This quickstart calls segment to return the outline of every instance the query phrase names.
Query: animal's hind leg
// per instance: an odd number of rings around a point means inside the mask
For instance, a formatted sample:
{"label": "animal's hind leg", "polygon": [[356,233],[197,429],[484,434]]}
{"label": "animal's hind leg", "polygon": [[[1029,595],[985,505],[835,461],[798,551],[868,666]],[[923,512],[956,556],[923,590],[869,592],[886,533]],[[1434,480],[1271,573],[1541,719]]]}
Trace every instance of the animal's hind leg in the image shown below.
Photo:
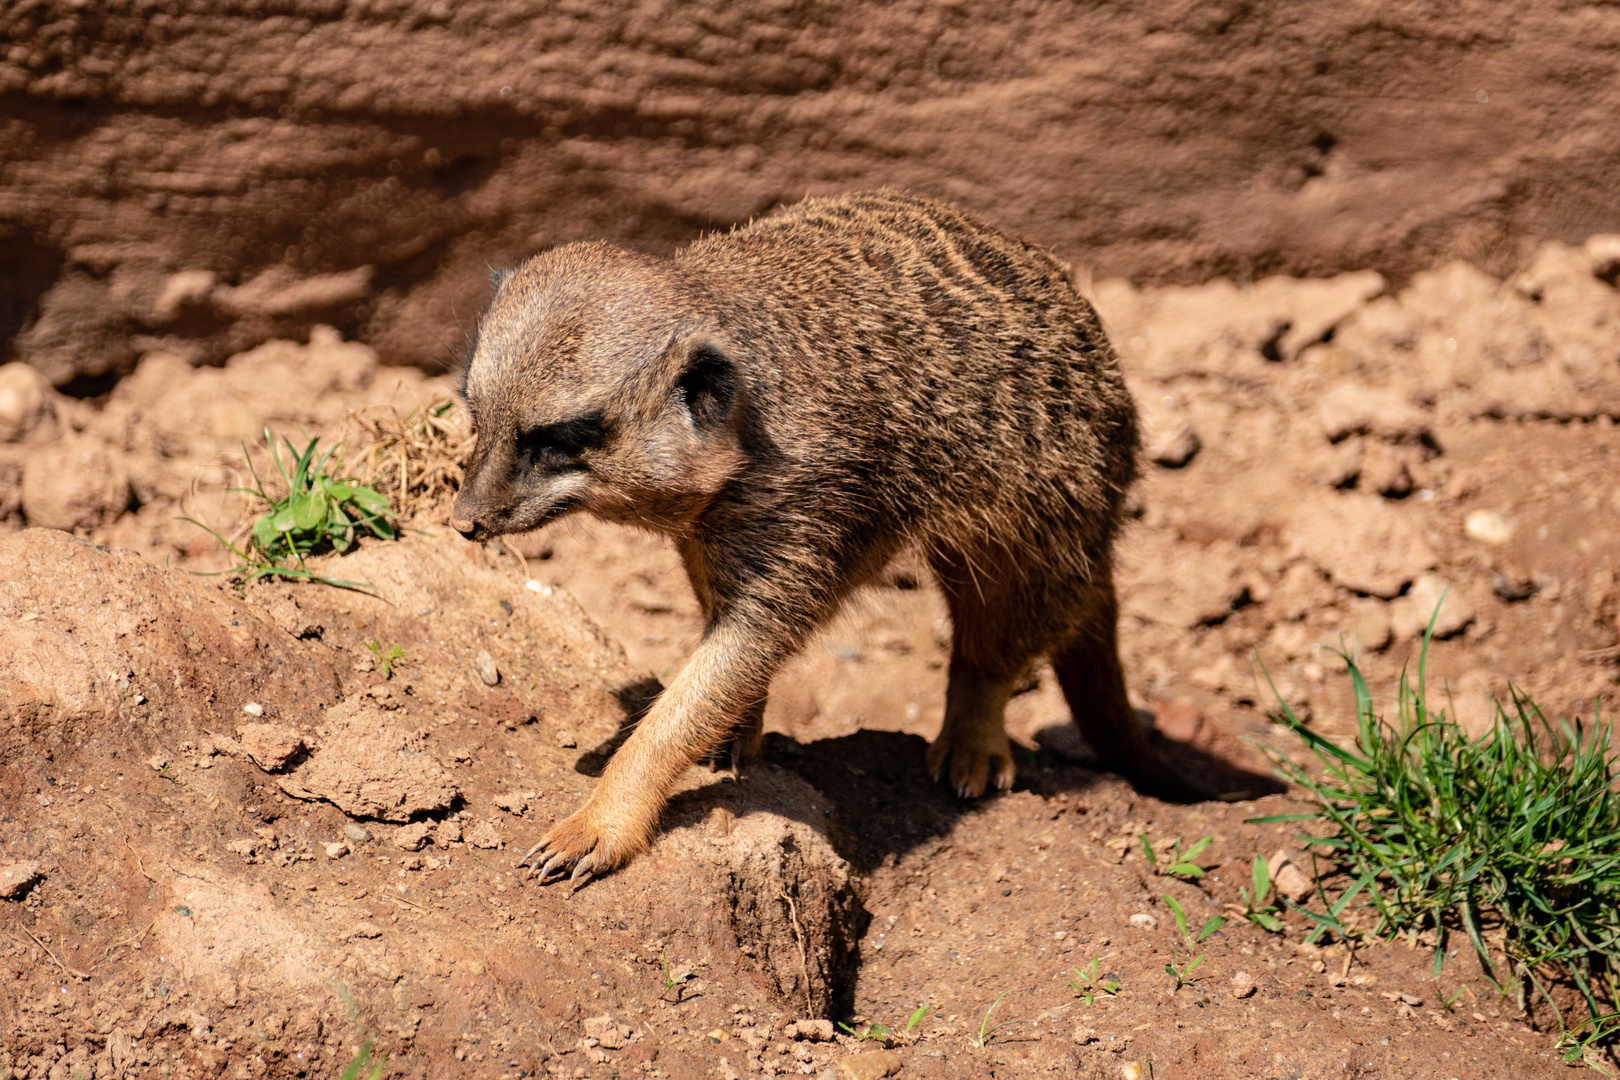
{"label": "animal's hind leg", "polygon": [[953,625],[953,648],[943,728],[927,751],[926,762],[931,775],[964,798],[980,797],[988,790],[1007,790],[1015,778],[1015,767],[1004,725],[1004,709],[1018,680],[1041,649],[1041,642],[1030,639],[1030,627],[1016,591],[1007,588],[1001,575],[993,575],[958,556],[940,555],[930,559],[950,607]]}
{"label": "animal's hind leg", "polygon": [[750,706],[740,719],[730,738],[715,748],[708,761],[712,771],[724,772],[733,780],[738,779],[743,763],[757,758],[760,754],[764,732],[764,714],[767,701],[762,698],[757,704]]}
{"label": "animal's hind leg", "polygon": [[1105,577],[1087,589],[1080,631],[1051,655],[1052,665],[1078,727],[1104,767],[1124,775],[1138,790],[1169,801],[1192,802],[1213,797],[1211,793],[1171,770],[1153,745],[1128,700],[1117,648],[1117,602],[1111,580]]}

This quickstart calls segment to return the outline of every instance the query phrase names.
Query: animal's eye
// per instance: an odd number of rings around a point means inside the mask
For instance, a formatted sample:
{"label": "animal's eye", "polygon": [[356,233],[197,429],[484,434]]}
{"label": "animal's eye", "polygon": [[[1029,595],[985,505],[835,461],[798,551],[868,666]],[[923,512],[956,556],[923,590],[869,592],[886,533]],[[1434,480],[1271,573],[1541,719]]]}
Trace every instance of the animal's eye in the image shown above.
{"label": "animal's eye", "polygon": [[521,431],[518,436],[519,451],[533,463],[553,467],[579,467],[578,459],[585,451],[602,446],[606,436],[606,426],[601,414],[596,413],[552,424],[538,426]]}

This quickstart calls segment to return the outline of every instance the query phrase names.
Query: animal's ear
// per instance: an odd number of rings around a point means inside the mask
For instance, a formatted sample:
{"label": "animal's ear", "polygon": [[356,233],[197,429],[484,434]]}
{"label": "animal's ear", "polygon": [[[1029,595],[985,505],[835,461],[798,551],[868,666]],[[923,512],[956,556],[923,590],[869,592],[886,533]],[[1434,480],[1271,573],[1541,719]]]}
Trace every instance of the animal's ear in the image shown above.
{"label": "animal's ear", "polygon": [[737,381],[735,365],[721,349],[711,343],[701,342],[689,349],[684,369],[677,383],[676,392],[697,428],[704,429],[723,425],[730,418],[736,397]]}

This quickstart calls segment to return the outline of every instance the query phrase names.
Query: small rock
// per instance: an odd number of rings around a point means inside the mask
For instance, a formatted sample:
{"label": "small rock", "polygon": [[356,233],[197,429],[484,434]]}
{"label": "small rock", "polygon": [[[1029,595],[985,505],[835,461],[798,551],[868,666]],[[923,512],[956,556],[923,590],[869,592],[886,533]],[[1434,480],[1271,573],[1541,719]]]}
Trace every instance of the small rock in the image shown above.
{"label": "small rock", "polygon": [[373,939],[380,937],[384,930],[375,923],[370,921],[360,921],[351,932],[351,936],[360,938]]}
{"label": "small rock", "polygon": [[1301,903],[1308,899],[1315,891],[1314,879],[1298,863],[1304,856],[1287,849],[1280,849],[1267,862],[1274,889],[1280,894],[1297,903]]}
{"label": "small rock", "polygon": [[20,442],[38,430],[54,427],[49,383],[33,366],[22,363],[0,364],[0,443]]}
{"label": "small rock", "polygon": [[1202,447],[1201,438],[1183,414],[1177,411],[1154,404],[1147,404],[1143,408],[1144,445],[1147,458],[1162,467],[1174,469],[1184,467],[1192,461]]}
{"label": "small rock", "polygon": [[633,1030],[627,1025],[616,1022],[610,1015],[604,1015],[586,1018],[583,1022],[585,1037],[596,1039],[601,1048],[612,1050],[621,1049],[628,1043]]}
{"label": "small rock", "polygon": [[572,730],[565,729],[558,732],[556,745],[560,748],[574,748],[578,746],[577,736]]}
{"label": "small rock", "polygon": [[405,825],[395,831],[390,839],[393,845],[407,851],[418,851],[427,844],[431,825],[426,822],[414,822]]}
{"label": "small rock", "polygon": [[303,736],[295,730],[281,725],[261,723],[242,724],[238,730],[238,741],[251,760],[265,772],[274,772],[284,767],[304,746]]}
{"label": "small rock", "polygon": [[504,810],[515,815],[521,815],[526,811],[528,804],[527,799],[535,793],[509,792],[495,795],[492,801],[497,808]]}
{"label": "small rock", "polygon": [[1501,573],[1494,573],[1491,577],[1491,587],[1495,596],[1507,603],[1515,603],[1524,601],[1535,595],[1539,587],[1537,583],[1531,580],[1517,580]]}
{"label": "small rock", "polygon": [[153,771],[161,772],[169,763],[167,757],[161,754],[157,754],[147,759],[146,763]]}
{"label": "small rock", "polygon": [[1397,636],[1404,638],[1418,638],[1427,631],[1430,619],[1434,618],[1433,637],[1440,640],[1452,637],[1464,630],[1475,618],[1475,609],[1468,599],[1449,582],[1433,573],[1426,573],[1419,576],[1408,592],[1390,603],[1392,627]]}
{"label": "small rock", "polygon": [[40,862],[36,860],[23,860],[0,864],[0,898],[11,899],[23,894],[31,884],[43,876]]}
{"label": "small rock", "polygon": [[495,823],[486,821],[479,821],[466,831],[465,838],[467,843],[472,847],[485,849],[499,849],[502,844],[502,837],[499,827]]}
{"label": "small rock", "polygon": [[1128,920],[1130,926],[1134,928],[1151,930],[1156,928],[1157,924],[1157,919],[1151,914],[1138,912],[1131,915]]}
{"label": "small rock", "polygon": [[887,1050],[869,1050],[863,1053],[842,1057],[835,1063],[836,1075],[840,1080],[880,1080],[893,1075],[901,1069],[903,1062],[898,1054]]}
{"label": "small rock", "polygon": [[1256,986],[1253,976],[1245,971],[1240,971],[1233,976],[1230,983],[1234,997],[1240,999],[1246,998],[1254,994]]}
{"label": "small rock", "polygon": [[1131,1061],[1122,1064],[1120,1070],[1121,1080],[1146,1080],[1148,1074],[1141,1062]]}
{"label": "small rock", "polygon": [[225,845],[227,850],[247,858],[253,857],[256,850],[256,844],[250,840],[243,839],[229,842]]}
{"label": "small rock", "polygon": [[475,669],[481,681],[487,686],[493,687],[500,682],[500,674],[494,660],[487,651],[480,651],[475,659]]}
{"label": "small rock", "polygon": [[447,847],[454,843],[463,842],[463,830],[460,820],[451,816],[439,822],[434,833],[434,842],[441,847]]}
{"label": "small rock", "polygon": [[265,712],[263,705],[256,702],[250,702],[243,705],[242,710],[245,714],[255,717],[262,717]]}
{"label": "small rock", "polygon": [[1072,1041],[1080,1045],[1084,1045],[1099,1041],[1095,1027],[1083,1025],[1077,1025],[1072,1034]]}
{"label": "small rock", "polygon": [[259,827],[254,830],[255,834],[266,849],[271,850],[276,850],[279,845],[279,841],[272,827]]}
{"label": "small rock", "polygon": [[784,1034],[787,1038],[817,1042],[827,1042],[834,1038],[835,1032],[832,1022],[827,1019],[803,1019],[789,1023],[784,1030]]}
{"label": "small rock", "polygon": [[349,847],[346,841],[338,841],[324,844],[325,856],[330,860],[335,860],[340,858],[349,853]]}
{"label": "small rock", "polygon": [[1466,517],[1464,523],[1465,532],[1470,538],[1496,547],[1509,543],[1516,531],[1516,526],[1502,511],[1482,509],[1470,512]]}
{"label": "small rock", "polygon": [[372,838],[371,832],[363,826],[353,822],[346,822],[343,827],[344,836],[353,843],[362,843],[369,842]]}

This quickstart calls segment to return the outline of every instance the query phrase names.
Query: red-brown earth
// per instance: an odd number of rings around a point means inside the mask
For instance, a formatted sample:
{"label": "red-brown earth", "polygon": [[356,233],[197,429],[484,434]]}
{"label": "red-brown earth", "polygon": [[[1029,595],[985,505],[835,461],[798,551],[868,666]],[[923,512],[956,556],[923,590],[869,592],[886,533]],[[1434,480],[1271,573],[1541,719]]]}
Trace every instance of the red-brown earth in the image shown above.
{"label": "red-brown earth", "polygon": [[[351,411],[388,402],[403,412],[442,391],[415,370],[380,367],[374,350],[319,329],[308,344],[273,343],[212,369],[154,352],[101,399],[63,397],[23,365],[0,369],[0,859],[39,874],[0,908],[0,1064],[17,1077],[336,1075],[369,1033],[399,1075],[720,1076],[741,1075],[1124,1075],[1135,1062],[1161,1077],[1522,1077],[1560,1073],[1545,1019],[1519,1017],[1459,951],[1436,979],[1423,943],[1305,946],[1302,921],[1273,936],[1234,918],[1204,944],[1195,982],[1177,992],[1163,965],[1187,960],[1163,896],[1174,896],[1198,922],[1235,901],[1252,857],[1296,846],[1287,830],[1244,820],[1299,805],[1287,794],[1176,808],[1087,768],[1049,675],[1041,671],[1009,709],[1021,774],[1012,794],[964,805],[925,781],[921,751],[940,721],[948,629],[938,595],[903,564],[866,592],[774,684],[765,759],[734,783],[694,769],[650,855],[571,896],[514,875],[514,857],[585,794],[617,730],[684,659],[699,626],[677,559],[660,540],[567,519],[504,550],[467,545],[427,513],[402,542],[372,541],[321,566],[376,593],[191,577],[230,563],[189,515],[229,532],[248,516],[241,445],[262,429],[355,437]],[[1255,663],[1318,731],[1343,736],[1354,722],[1338,646],[1356,648],[1376,692],[1387,694],[1443,591],[1429,674],[1471,726],[1512,682],[1558,713],[1585,716],[1616,698],[1619,596],[1610,538],[1619,522],[1620,241],[1598,236],[1579,246],[1548,244],[1510,281],[1452,262],[1394,288],[1375,275],[1143,288],[1088,280],[1149,422],[1148,471],[1123,543],[1123,647],[1132,692],[1182,758],[1266,772],[1252,738],[1299,759]],[[1212,837],[1198,885],[1153,875],[1137,840]],[[899,1027],[924,1002],[932,1011],[890,1049],[789,1024],[819,1018]],[[1086,1005],[1066,983],[1095,959],[1121,988]],[[387,677],[366,641],[405,652]],[[694,978],[666,990],[663,961]]]}

